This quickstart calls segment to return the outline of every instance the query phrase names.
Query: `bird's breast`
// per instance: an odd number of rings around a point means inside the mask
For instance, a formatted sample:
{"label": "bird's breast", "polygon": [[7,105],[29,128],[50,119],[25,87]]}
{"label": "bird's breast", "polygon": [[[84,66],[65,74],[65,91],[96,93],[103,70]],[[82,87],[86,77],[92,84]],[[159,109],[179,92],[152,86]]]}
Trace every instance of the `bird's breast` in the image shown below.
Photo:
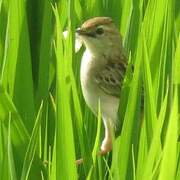
{"label": "bird's breast", "polygon": [[96,111],[95,108],[97,104],[98,100],[98,88],[95,84],[94,82],[93,75],[94,60],[92,55],[89,51],[85,51],[82,58],[80,72],[81,85],[84,98],[87,104],[91,109],[94,113]]}
{"label": "bird's breast", "polygon": [[[97,114],[98,104],[100,100],[100,103],[102,114],[104,118],[110,118],[115,121],[117,114],[119,102],[119,99],[105,93],[99,87],[94,78],[94,75],[99,71],[97,70],[101,68],[102,64],[100,64],[100,61],[102,61],[101,57],[98,57],[96,60],[95,58],[90,52],[86,51],[83,56],[81,63],[81,70],[80,74],[82,90],[84,98],[87,104],[94,113]],[[97,62],[98,60],[99,62],[99,63]]]}

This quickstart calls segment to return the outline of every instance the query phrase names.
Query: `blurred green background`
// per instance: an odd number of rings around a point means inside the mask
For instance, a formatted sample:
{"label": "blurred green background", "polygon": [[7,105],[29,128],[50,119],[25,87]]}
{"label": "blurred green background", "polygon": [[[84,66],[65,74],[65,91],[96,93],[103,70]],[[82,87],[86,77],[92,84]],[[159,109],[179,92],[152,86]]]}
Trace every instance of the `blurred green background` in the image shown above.
{"label": "blurred green background", "polygon": [[[78,179],[91,179],[95,180],[108,179],[122,180],[131,179],[137,180],[141,179],[180,180],[180,145],[178,141],[179,133],[180,105],[180,0],[61,0],[57,1],[49,0],[0,0],[0,180],[14,179],[20,180],[28,179],[32,180],[49,179],[67,180]],[[134,64],[134,74],[128,69],[121,93],[121,101],[119,111],[119,118],[121,126],[121,135],[114,142],[113,152],[103,157],[96,156],[103,136],[103,126],[100,119],[101,114],[99,112],[99,118],[95,117],[86,105],[82,96],[79,77],[80,61],[84,47],[78,53],[74,53],[75,31],[85,20],[97,16],[108,16],[112,18],[123,36],[125,50],[130,64]],[[140,107],[142,88],[144,101],[144,117],[140,115]],[[84,164],[77,166],[75,160],[84,157]],[[64,39],[62,33],[65,29],[69,31],[68,39]]]}

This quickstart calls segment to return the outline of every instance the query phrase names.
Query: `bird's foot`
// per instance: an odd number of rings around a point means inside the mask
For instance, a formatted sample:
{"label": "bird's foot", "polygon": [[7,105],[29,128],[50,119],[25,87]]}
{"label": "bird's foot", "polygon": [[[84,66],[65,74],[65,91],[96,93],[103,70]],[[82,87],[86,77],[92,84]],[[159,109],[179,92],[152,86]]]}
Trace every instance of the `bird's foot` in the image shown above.
{"label": "bird's foot", "polygon": [[111,151],[112,149],[112,141],[109,139],[104,139],[102,143],[100,153],[99,151],[98,155],[104,155]]}
{"label": "bird's foot", "polygon": [[[107,154],[108,153],[112,150],[112,143],[111,138],[105,138],[102,143],[101,148],[97,155],[98,155],[102,156]],[[81,159],[79,159],[75,161],[76,165],[81,165],[84,161],[82,157]]]}

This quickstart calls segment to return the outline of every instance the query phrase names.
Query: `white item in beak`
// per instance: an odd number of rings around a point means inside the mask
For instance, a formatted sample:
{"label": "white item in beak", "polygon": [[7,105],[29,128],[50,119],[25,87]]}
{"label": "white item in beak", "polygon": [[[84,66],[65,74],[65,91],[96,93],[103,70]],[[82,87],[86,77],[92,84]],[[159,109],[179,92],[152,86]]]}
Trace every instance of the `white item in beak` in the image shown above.
{"label": "white item in beak", "polygon": [[[82,46],[82,42],[78,36],[76,32],[75,37],[75,52],[77,53],[80,49]],[[63,32],[63,36],[66,40],[68,36],[68,31],[67,30]]]}

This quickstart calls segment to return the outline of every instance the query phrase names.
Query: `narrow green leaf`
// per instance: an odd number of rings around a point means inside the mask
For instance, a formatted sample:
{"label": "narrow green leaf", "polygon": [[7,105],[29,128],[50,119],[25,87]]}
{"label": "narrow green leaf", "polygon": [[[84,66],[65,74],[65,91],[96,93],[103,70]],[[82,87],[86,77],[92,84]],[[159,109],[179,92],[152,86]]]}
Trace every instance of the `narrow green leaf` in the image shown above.
{"label": "narrow green leaf", "polygon": [[177,46],[175,56],[174,71],[174,83],[176,84],[180,84],[180,34],[177,42]]}
{"label": "narrow green leaf", "polygon": [[120,143],[119,150],[119,176],[121,180],[125,180],[128,172],[128,164],[131,146],[131,142],[133,125],[134,115],[135,117],[136,104],[138,100],[138,94],[140,83],[140,74],[142,55],[142,42],[141,37],[139,37],[138,48],[138,50],[136,56],[134,74],[131,84],[131,86],[129,94],[128,103],[124,120],[124,122],[122,130]]}
{"label": "narrow green leaf", "polygon": [[166,136],[165,143],[163,150],[163,154],[160,171],[159,178],[157,179],[161,180],[165,180],[174,179],[177,166],[177,149],[178,131],[178,123],[179,119],[178,112],[178,90],[176,85],[173,99],[172,109],[171,114],[169,120],[169,124],[168,124]]}
{"label": "narrow green leaf", "polygon": [[12,121],[11,117],[11,113],[9,113],[9,118],[8,133],[8,144],[7,142],[8,148],[7,146],[8,154],[8,161],[9,169],[10,179],[16,180],[17,179],[15,167],[13,154],[11,142],[11,119]]}
{"label": "narrow green leaf", "polygon": [[42,103],[39,109],[36,119],[34,127],[32,133],[28,146],[25,157],[24,161],[23,166],[21,177],[21,180],[27,180],[29,176],[30,171],[34,158],[37,148],[36,150],[36,146],[37,147],[39,131],[41,123],[41,119],[42,113],[43,103]]}
{"label": "narrow green leaf", "polygon": [[[56,177],[60,178],[61,179],[76,179],[77,175],[75,163],[75,153],[73,137],[72,120],[72,116],[71,118],[69,99],[70,87],[68,81],[67,82],[67,77],[69,77],[69,71],[67,68],[67,61],[65,61],[65,56],[63,52],[62,39],[62,28],[59,19],[59,15],[57,9],[58,8],[53,8],[56,20],[56,30],[57,34],[56,39],[56,45],[55,49],[56,53],[57,71],[56,81],[57,83],[57,108],[56,141]],[[72,48],[68,48],[71,49],[72,51]],[[61,169],[61,171],[58,170]]]}

